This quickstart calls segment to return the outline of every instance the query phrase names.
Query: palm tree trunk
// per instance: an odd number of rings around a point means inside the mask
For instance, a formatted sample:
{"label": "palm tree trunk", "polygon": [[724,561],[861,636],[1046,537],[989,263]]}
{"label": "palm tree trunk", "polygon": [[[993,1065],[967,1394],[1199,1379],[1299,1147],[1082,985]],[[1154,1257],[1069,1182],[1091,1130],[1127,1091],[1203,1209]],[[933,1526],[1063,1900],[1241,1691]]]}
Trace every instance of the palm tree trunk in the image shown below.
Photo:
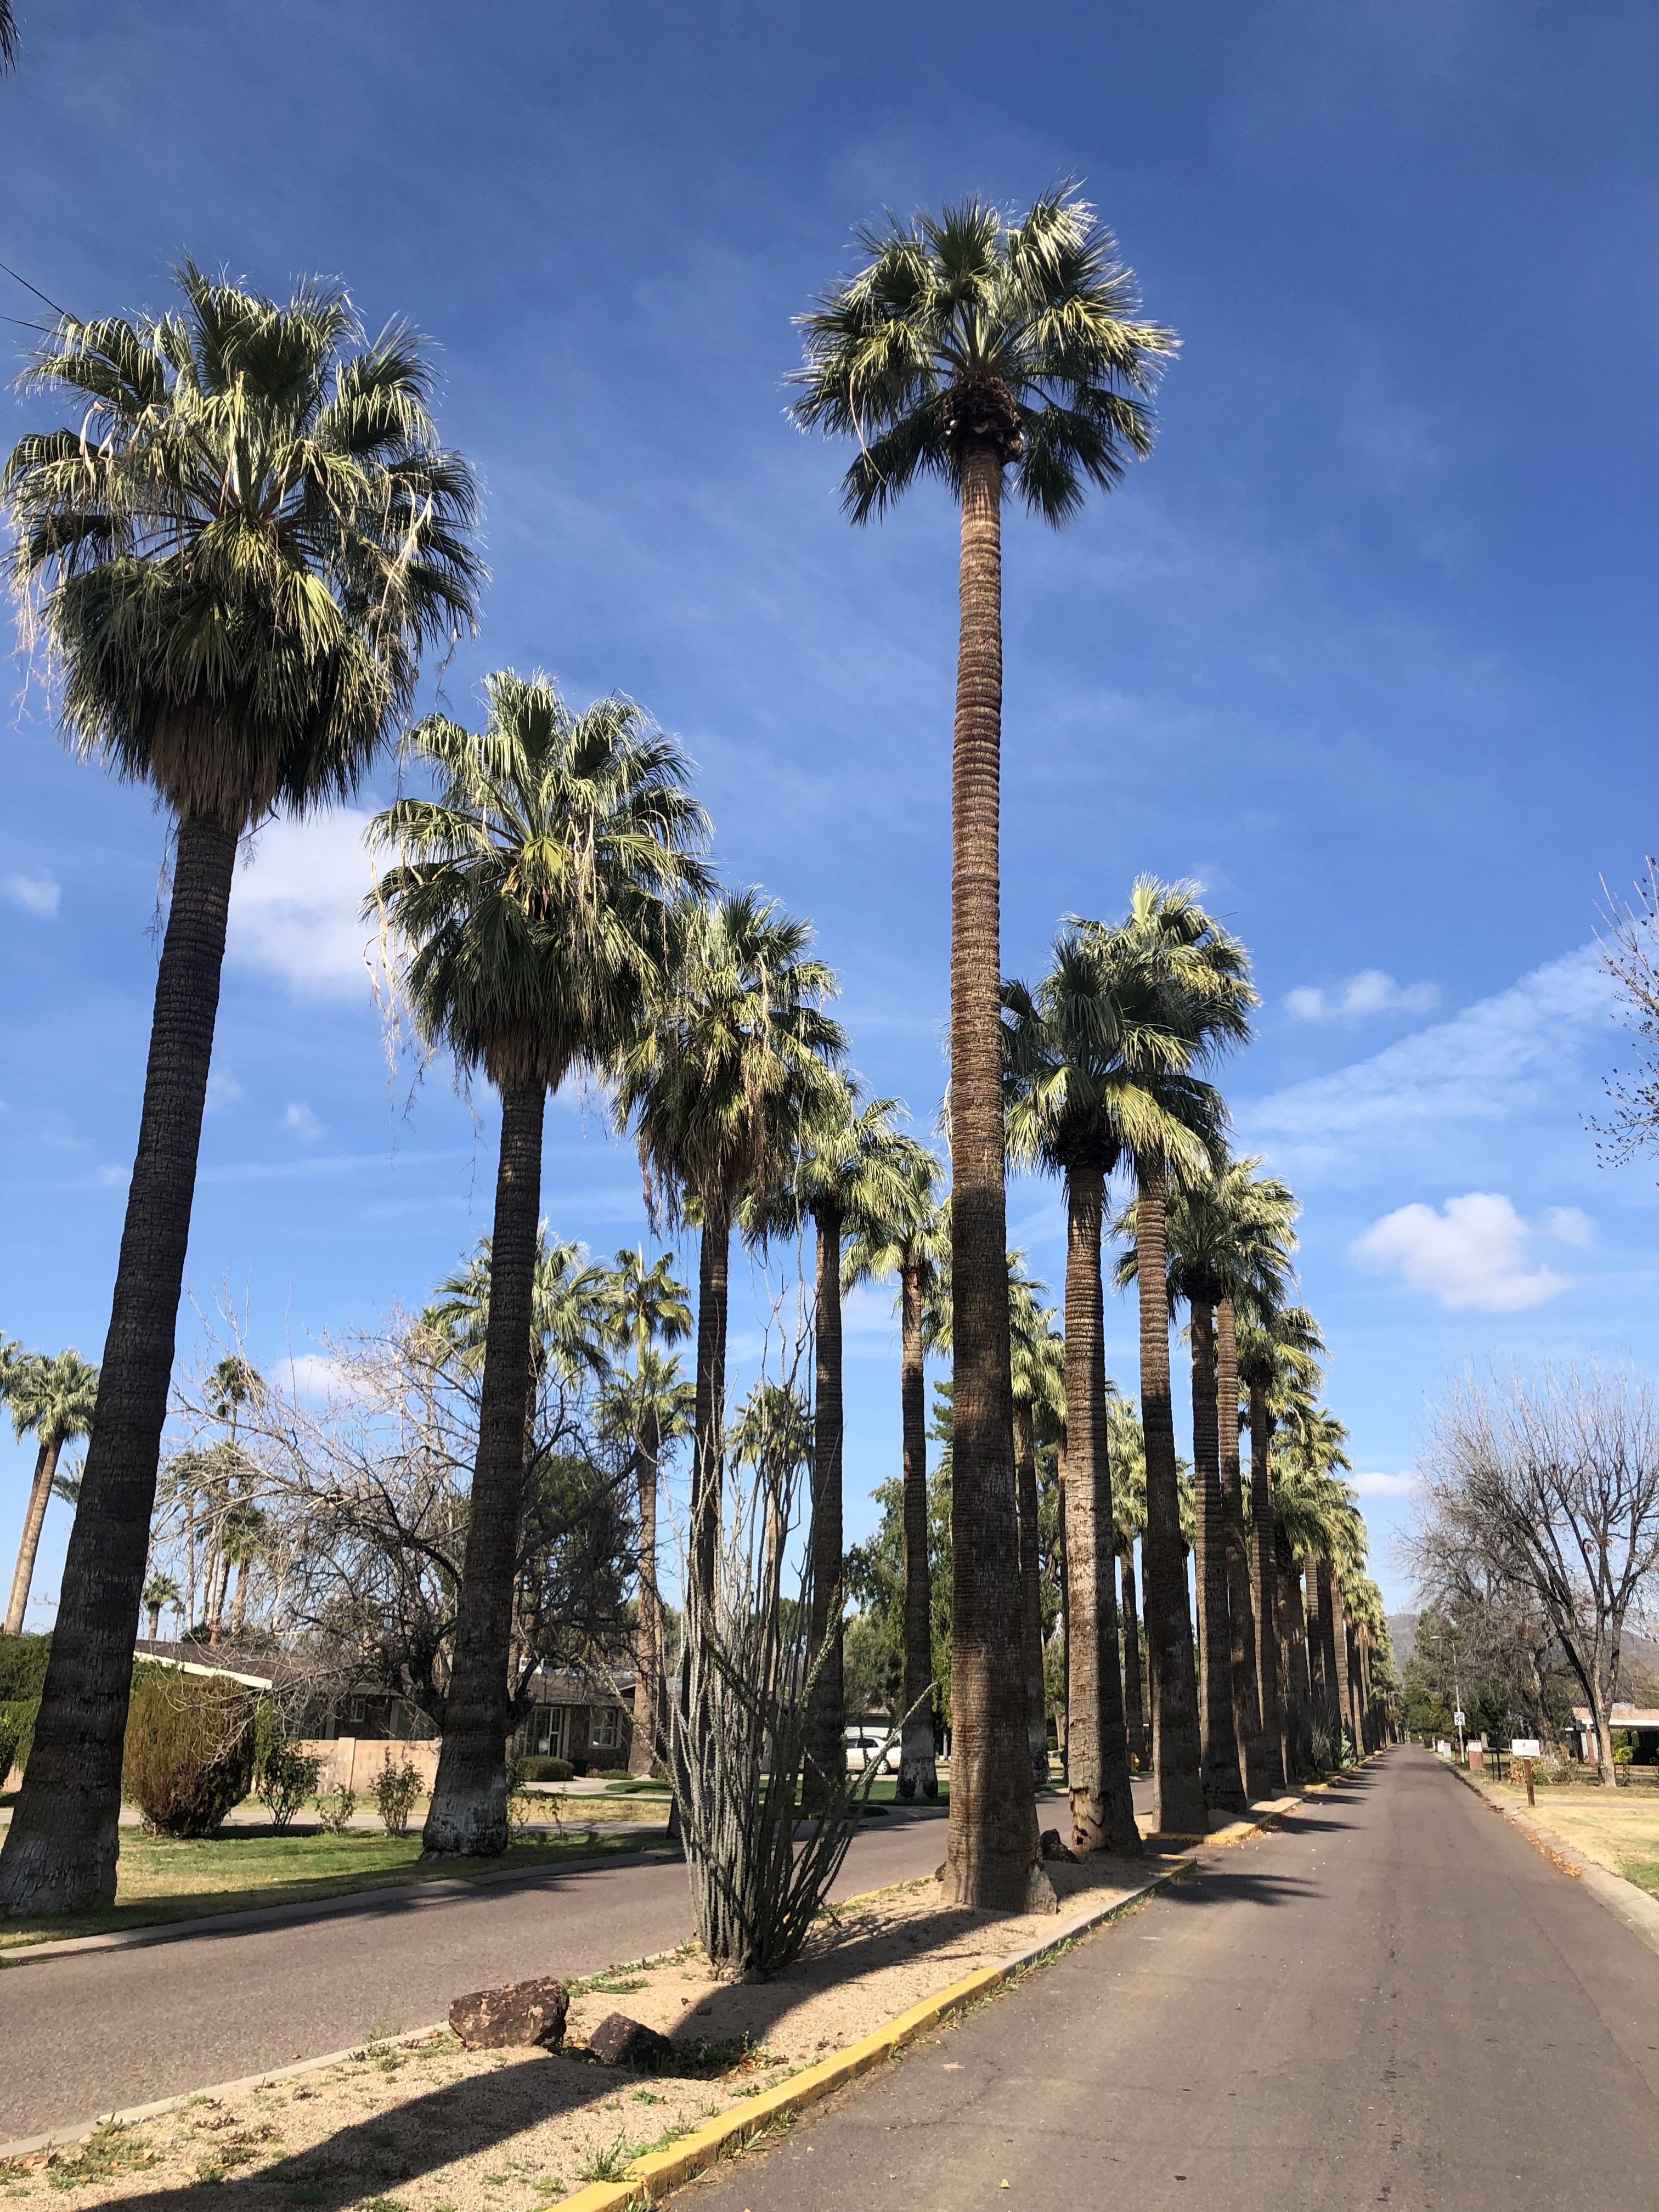
{"label": "palm tree trunk", "polygon": [[82,1492],[69,1541],[48,1666],[29,1764],[0,1858],[0,1914],[42,1916],[110,1904],[115,1894],[121,1768],[140,1595],[143,1584],[218,998],[237,836],[216,815],[195,814],[179,824],[172,898],[159,968],[140,1129]]}
{"label": "palm tree trunk", "polygon": [[932,1597],[929,1570],[927,1428],[921,1267],[912,1260],[901,1266],[901,1382],[903,1474],[902,1510],[904,1540],[903,1660],[904,1712],[897,1793],[901,1798],[937,1798],[938,1788],[933,1719]]}
{"label": "palm tree trunk", "polygon": [[438,1769],[422,1837],[425,1855],[499,1856],[507,1844],[505,1747],[510,1723],[509,1658],[525,1482],[525,1412],[532,1357],[534,1279],[538,1239],[545,1087],[535,1081],[504,1088],[479,1427],[459,1600]]}
{"label": "palm tree trunk", "polygon": [[52,1437],[40,1443],[3,1631],[9,1637],[21,1634],[46,1510],[61,1447],[60,1440]]}
{"label": "palm tree trunk", "polygon": [[1223,1297],[1216,1310],[1217,1381],[1220,1486],[1224,1525],[1234,1723],[1247,1796],[1254,1802],[1273,1794],[1282,1784],[1276,1737],[1270,1747],[1262,1729],[1257,1673],[1257,1644],[1249,1547],[1243,1524],[1239,1439],[1239,1395],[1235,1307],[1231,1297]]}
{"label": "palm tree trunk", "polygon": [[1284,1628],[1285,1728],[1287,1779],[1304,1776],[1310,1771],[1311,1755],[1310,1731],[1314,1706],[1309,1656],[1310,1644],[1303,1595],[1302,1574],[1287,1536],[1275,1528],[1275,1567]]}
{"label": "palm tree trunk", "polygon": [[1039,1503],[1033,1416],[1030,1406],[1019,1406],[1015,1413],[1015,1453],[1018,1527],[1021,1608],[1021,1651],[1025,1691],[1026,1731],[1035,1790],[1045,1789],[1048,1779],[1046,1700],[1043,1671]]}
{"label": "palm tree trunk", "polygon": [[162,1607],[159,1602],[149,1607],[149,1639],[152,1644],[159,1641],[159,1623]]}
{"label": "palm tree trunk", "polygon": [[1122,1606],[1121,1613],[1127,1747],[1133,1759],[1144,1772],[1147,1763],[1146,1709],[1133,1540],[1121,1554]]}
{"label": "palm tree trunk", "polygon": [[1073,1620],[1068,1686],[1068,1778],[1074,1849],[1139,1856],[1142,1847],[1132,1802],[1128,1740],[1124,1719],[1115,1570],[1115,1534],[1106,1417],[1101,1245],[1103,1177],[1100,1169],[1080,1164],[1066,1174],[1067,1248],[1065,1300],[1067,1468],[1064,1504]]}
{"label": "palm tree trunk", "polygon": [[699,1248],[699,1290],[695,1394],[692,1516],[694,1568],[706,1603],[713,1604],[722,1510],[722,1434],[726,1381],[730,1221],[730,1209],[705,1203]]}
{"label": "palm tree trunk", "polygon": [[1276,1567],[1270,1464],[1272,1421],[1265,1388],[1254,1382],[1250,1387],[1252,1575],[1254,1583],[1257,1678],[1261,1729],[1266,1748],[1269,1787],[1281,1789],[1287,1785],[1289,1770],[1279,1663]]}
{"label": "palm tree trunk", "polygon": [[1337,1737],[1343,1721],[1342,1701],[1338,1668],[1334,1613],[1334,1573],[1332,1561],[1322,1554],[1314,1563],[1313,1592],[1317,1607],[1313,1645],[1316,1660],[1316,1694],[1332,1740],[1333,1764],[1339,1757]]}
{"label": "palm tree trunk", "polygon": [[1215,1348],[1214,1307],[1195,1296],[1190,1302],[1191,1375],[1195,1513],[1195,1582],[1203,1626],[1199,1683],[1204,1795],[1210,1809],[1236,1814],[1247,1804],[1235,1725],[1225,1526],[1219,1473]]}
{"label": "palm tree trunk", "polygon": [[1165,1174],[1163,1162],[1137,1160],[1138,1210],[1137,1264],[1142,1419],[1146,1463],[1146,1525],[1143,1540],[1143,1587],[1152,1722],[1154,1826],[1161,1834],[1201,1835],[1207,1832],[1207,1813],[1200,1771],[1200,1744],[1191,1617],[1180,1520],[1178,1476],[1171,1402],[1165,1225]]}
{"label": "palm tree trunk", "polygon": [[828,1202],[815,1209],[816,1273],[815,1395],[813,1429],[811,1619],[809,1648],[814,1664],[823,1658],[811,1697],[803,1781],[803,1809],[822,1813],[846,1777],[843,1646],[842,1341],[840,1273],[842,1222],[840,1208]]}
{"label": "palm tree trunk", "polygon": [[1060,1623],[1062,1645],[1061,1662],[1062,1702],[1056,1717],[1057,1748],[1062,1769],[1062,1778],[1069,1789],[1070,1765],[1069,1734],[1069,1692],[1071,1662],[1070,1567],[1066,1533],[1066,1471],[1064,1435],[1057,1444],[1057,1491],[1056,1547],[1060,1602]]}
{"label": "palm tree trunk", "polygon": [[195,1494],[193,1486],[186,1476],[185,1494],[185,1510],[186,1575],[182,1636],[187,1636],[196,1623],[196,1598],[197,1577]]}
{"label": "palm tree trunk", "polygon": [[229,1628],[233,1638],[240,1637],[245,1626],[250,1559],[245,1555],[238,1565],[235,1594],[231,1605]]}
{"label": "palm tree trunk", "polygon": [[637,1626],[633,1728],[629,1766],[629,1775],[641,1778],[650,1774],[657,1749],[656,1710],[661,1673],[659,1605],[657,1581],[658,1424],[653,1413],[643,1415],[635,1437],[634,1457],[639,1518],[637,1594]]}
{"label": "palm tree trunk", "polygon": [[961,444],[960,631],[953,746],[951,1027],[954,1382],[951,1771],[945,1893],[956,1905],[1007,1911],[1054,1907],[1054,1890],[1042,1867],[1025,1735],[1018,1579],[1007,1571],[1018,1544],[1012,1421],[1000,1029],[1000,762],[1002,681],[1000,599],[1001,452],[982,438],[969,436]]}

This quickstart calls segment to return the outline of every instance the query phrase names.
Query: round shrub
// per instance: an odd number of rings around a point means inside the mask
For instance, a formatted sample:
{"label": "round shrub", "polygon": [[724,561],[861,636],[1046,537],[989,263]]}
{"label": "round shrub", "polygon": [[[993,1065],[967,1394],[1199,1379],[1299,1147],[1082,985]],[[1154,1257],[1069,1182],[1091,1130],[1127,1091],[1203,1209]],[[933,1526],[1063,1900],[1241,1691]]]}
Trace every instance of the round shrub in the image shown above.
{"label": "round shrub", "polygon": [[245,1688],[234,1683],[146,1668],[135,1674],[125,1741],[122,1789],[155,1832],[175,1838],[200,1838],[216,1832],[229,1810],[249,1795],[255,1765],[254,1703]]}
{"label": "round shrub", "polygon": [[575,1771],[570,1762],[560,1758],[542,1756],[530,1756],[514,1763],[513,1782],[557,1783],[572,1780]]}

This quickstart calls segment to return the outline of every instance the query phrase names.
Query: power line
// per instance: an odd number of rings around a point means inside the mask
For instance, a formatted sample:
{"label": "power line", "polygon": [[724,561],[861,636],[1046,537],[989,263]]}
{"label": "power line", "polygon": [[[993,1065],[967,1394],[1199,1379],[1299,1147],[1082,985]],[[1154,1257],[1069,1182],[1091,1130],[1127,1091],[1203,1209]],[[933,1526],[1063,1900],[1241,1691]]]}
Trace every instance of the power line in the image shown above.
{"label": "power line", "polygon": [[5,315],[0,315],[0,321],[30,329],[48,335],[54,335],[52,326],[43,325],[23,319]]}
{"label": "power line", "polygon": [[64,309],[56,302],[3,262],[0,262],[0,270],[9,276],[58,314],[72,320],[78,319],[69,315],[69,311]]}

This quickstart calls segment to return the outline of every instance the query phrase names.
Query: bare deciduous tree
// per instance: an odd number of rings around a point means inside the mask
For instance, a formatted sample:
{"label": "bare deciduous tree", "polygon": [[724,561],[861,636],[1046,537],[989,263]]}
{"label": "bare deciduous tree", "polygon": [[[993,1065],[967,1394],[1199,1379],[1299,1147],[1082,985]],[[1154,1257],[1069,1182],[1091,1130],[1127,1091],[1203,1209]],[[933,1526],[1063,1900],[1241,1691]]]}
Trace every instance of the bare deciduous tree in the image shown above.
{"label": "bare deciduous tree", "polygon": [[1627,1369],[1545,1364],[1527,1373],[1516,1367],[1481,1382],[1470,1376],[1450,1392],[1434,1413],[1422,1462],[1425,1500],[1409,1548],[1425,1594],[1465,1590],[1476,1581],[1535,1604],[1582,1689],[1593,1717],[1603,1780],[1613,1780],[1611,1711],[1619,1685],[1621,1643],[1627,1618],[1651,1597],[1659,1558],[1659,1396],[1650,1379]]}
{"label": "bare deciduous tree", "polygon": [[1638,1060],[1634,1069],[1603,1079],[1612,1109],[1608,1121],[1591,1122],[1603,1165],[1622,1165],[1641,1151],[1659,1149],[1659,862],[1649,858],[1644,877],[1636,884],[1636,903],[1608,898],[1598,938],[1603,967],[1613,981],[1620,1002],[1619,1018],[1638,1040]]}

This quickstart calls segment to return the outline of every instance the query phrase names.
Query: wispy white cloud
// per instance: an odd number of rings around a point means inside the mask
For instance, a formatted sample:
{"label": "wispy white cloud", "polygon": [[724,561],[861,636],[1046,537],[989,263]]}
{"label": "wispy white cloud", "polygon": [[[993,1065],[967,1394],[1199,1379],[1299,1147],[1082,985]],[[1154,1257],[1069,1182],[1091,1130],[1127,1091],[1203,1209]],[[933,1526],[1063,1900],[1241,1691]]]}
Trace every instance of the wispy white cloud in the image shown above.
{"label": "wispy white cloud", "polygon": [[280,977],[295,997],[362,996],[369,989],[364,951],[374,933],[359,917],[362,901],[372,887],[373,871],[362,841],[369,817],[360,810],[342,808],[301,823],[278,819],[262,830],[239,868],[230,909],[228,957],[233,963]]}
{"label": "wispy white cloud", "polygon": [[1492,1125],[1549,1109],[1575,1110],[1582,1088],[1580,1058],[1608,1016],[1612,993],[1595,948],[1589,945],[1530,972],[1511,987],[1340,1071],[1296,1084],[1239,1109],[1241,1129],[1250,1147],[1271,1151],[1277,1167],[1306,1182],[1325,1176],[1370,1179],[1385,1152],[1418,1154],[1430,1133],[1453,1124]]}
{"label": "wispy white cloud", "polygon": [[[1475,1309],[1498,1312],[1518,1311],[1540,1304],[1570,1287],[1570,1279],[1541,1264],[1528,1267],[1537,1237],[1562,1233],[1546,1224],[1534,1230],[1504,1194],[1474,1192],[1448,1199],[1442,1211],[1419,1201],[1401,1207],[1375,1222],[1349,1249],[1362,1267],[1396,1273],[1407,1287],[1434,1295],[1446,1310]],[[1589,1224],[1578,1209],[1552,1209],[1554,1218],[1567,1217],[1573,1243],[1584,1243]]]}
{"label": "wispy white cloud", "polygon": [[1593,1240],[1593,1224],[1589,1218],[1582,1209],[1572,1206],[1553,1206],[1546,1210],[1541,1223],[1544,1233],[1559,1242],[1586,1249]]}
{"label": "wispy white cloud", "polygon": [[283,1117],[283,1126],[306,1141],[313,1141],[322,1135],[322,1126],[308,1104],[302,1101],[289,1103]]}
{"label": "wispy white cloud", "polygon": [[1439,1002],[1441,994],[1438,986],[1428,981],[1401,986],[1382,970],[1372,969],[1360,971],[1341,985],[1327,988],[1303,986],[1290,991],[1285,1001],[1287,1012],[1296,1019],[1316,1023],[1340,1020],[1353,1023],[1384,1012],[1419,1013],[1431,1011]]}
{"label": "wispy white cloud", "polygon": [[229,1070],[215,1067],[210,1073],[206,1091],[205,1109],[210,1114],[219,1111],[242,1098],[245,1095],[244,1087]]}
{"label": "wispy white cloud", "polygon": [[1420,1489],[1420,1479],[1415,1471],[1410,1469],[1398,1473],[1373,1472],[1356,1474],[1345,1478],[1360,1497],[1393,1498],[1415,1496]]}
{"label": "wispy white cloud", "polygon": [[3,891],[9,902],[26,912],[42,919],[55,919],[58,915],[61,898],[61,885],[49,875],[31,876],[21,873],[9,873],[3,878]]}
{"label": "wispy white cloud", "polygon": [[354,1395],[347,1372],[338,1362],[319,1353],[292,1355],[287,1362],[289,1389],[296,1395],[315,1402],[349,1397]]}

